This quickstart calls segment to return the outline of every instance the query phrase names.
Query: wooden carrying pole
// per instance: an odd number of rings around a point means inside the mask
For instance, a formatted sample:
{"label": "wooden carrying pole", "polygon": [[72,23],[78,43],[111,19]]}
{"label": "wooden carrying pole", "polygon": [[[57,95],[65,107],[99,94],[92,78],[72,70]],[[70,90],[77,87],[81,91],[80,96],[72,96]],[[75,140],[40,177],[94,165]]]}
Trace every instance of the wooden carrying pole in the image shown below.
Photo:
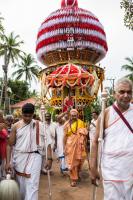
{"label": "wooden carrying pole", "polygon": [[[101,157],[102,151],[103,139],[104,129],[105,113],[106,105],[108,94],[106,90],[104,89],[101,96],[102,102],[102,107],[101,116],[100,125],[100,129],[98,141],[98,149],[97,164],[97,170],[100,175],[101,163]],[[95,185],[93,185],[92,200],[96,200],[97,188],[97,186]]]}
{"label": "wooden carrying pole", "polygon": [[[45,109],[43,105],[41,107],[41,112],[43,124],[44,135],[45,145],[46,160],[46,163],[48,161],[47,150],[47,136],[46,132],[45,119]],[[49,200],[52,200],[52,196],[51,183],[50,172],[48,168],[47,172],[48,180],[49,195]]]}

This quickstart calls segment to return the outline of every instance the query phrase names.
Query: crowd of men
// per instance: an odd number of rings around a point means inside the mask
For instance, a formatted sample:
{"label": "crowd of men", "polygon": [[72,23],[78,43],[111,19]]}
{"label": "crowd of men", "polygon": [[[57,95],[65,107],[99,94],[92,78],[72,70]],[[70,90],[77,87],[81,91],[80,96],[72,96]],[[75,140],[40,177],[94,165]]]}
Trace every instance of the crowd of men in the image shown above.
{"label": "crowd of men", "polygon": [[[88,127],[83,121],[79,119],[78,111],[74,109],[69,110],[56,116],[56,122],[53,122],[50,113],[46,112],[43,122],[34,116],[35,110],[35,106],[29,103],[22,106],[22,118],[16,123],[10,115],[4,118],[2,110],[0,113],[0,178],[2,179],[8,173],[13,172],[19,185],[21,197],[22,200],[38,200],[38,195],[40,174],[47,174],[50,169],[52,174],[52,167],[53,157],[58,157],[61,173],[68,173],[70,177],[70,184],[72,187],[76,187],[80,179],[80,174],[84,161],[88,160],[89,165],[88,166],[90,176],[92,183],[96,185],[96,182],[100,177],[97,160],[98,156],[98,149],[101,121],[102,115],[94,111],[92,114],[92,120]],[[104,189],[104,200],[133,200],[133,144],[132,146],[133,138],[133,105],[131,103],[133,87],[132,82],[127,79],[121,79],[116,83],[114,95],[116,102],[105,110],[104,130],[101,157],[101,173]],[[88,146],[88,139],[89,141],[89,149]]]}

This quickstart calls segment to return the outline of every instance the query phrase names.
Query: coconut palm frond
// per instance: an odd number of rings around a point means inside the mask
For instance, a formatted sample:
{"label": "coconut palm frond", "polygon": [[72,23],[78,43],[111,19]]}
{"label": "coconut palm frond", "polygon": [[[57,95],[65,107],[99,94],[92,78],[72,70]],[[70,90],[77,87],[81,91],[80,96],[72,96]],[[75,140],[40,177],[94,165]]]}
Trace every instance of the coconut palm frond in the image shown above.
{"label": "coconut palm frond", "polygon": [[133,72],[133,66],[128,65],[124,65],[123,64],[122,69],[127,70]]}
{"label": "coconut palm frond", "polygon": [[129,78],[133,83],[133,74],[129,74],[125,76],[125,77]]}
{"label": "coconut palm frond", "polygon": [[[4,19],[4,18],[0,16],[0,37],[1,39],[4,33],[4,29],[5,31],[3,24],[2,23]],[[1,14],[0,13],[0,15],[1,15]]]}
{"label": "coconut palm frond", "polygon": [[19,80],[23,77],[23,73],[19,72],[19,75],[18,73],[14,74],[16,73],[12,74],[12,77],[14,75],[15,76],[16,75],[15,79],[18,80]]}
{"label": "coconut palm frond", "polygon": [[23,44],[23,41],[19,40],[18,42],[19,36],[18,34],[16,37],[12,31],[7,37],[7,35],[3,35],[3,39],[1,43],[2,43],[0,49],[1,52],[2,50],[1,54],[2,56],[2,52],[4,56],[6,51],[6,54],[9,58],[9,62],[10,62],[14,63],[17,60],[22,57],[22,55],[23,51],[20,48],[21,44]]}
{"label": "coconut palm frond", "polygon": [[123,69],[129,72],[129,74],[124,77],[128,77],[132,82],[133,80],[133,58],[126,57],[125,60],[129,62],[121,67],[122,71]]}
{"label": "coconut palm frond", "polygon": [[[40,69],[40,68],[36,63],[35,59],[34,58],[31,54],[26,54],[28,55],[24,55],[22,59],[20,64],[15,67],[18,67],[18,70],[13,73],[13,75],[16,74],[14,75],[18,74],[18,77],[22,72],[23,70],[23,74],[25,77],[25,79],[30,85],[32,80],[34,80],[36,82],[37,80]],[[21,76],[20,76],[21,78],[23,77]]]}
{"label": "coconut palm frond", "polygon": [[133,64],[133,56],[132,58],[126,57],[125,60],[128,61],[132,66]]}

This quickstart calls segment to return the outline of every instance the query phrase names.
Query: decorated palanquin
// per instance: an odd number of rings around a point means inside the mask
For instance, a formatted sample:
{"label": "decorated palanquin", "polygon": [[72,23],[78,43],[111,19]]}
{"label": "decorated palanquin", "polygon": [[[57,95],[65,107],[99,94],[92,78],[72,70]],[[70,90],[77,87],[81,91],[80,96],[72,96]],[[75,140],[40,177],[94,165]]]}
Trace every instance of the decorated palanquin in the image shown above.
{"label": "decorated palanquin", "polygon": [[61,4],[61,8],[54,12],[42,23],[38,33],[36,50],[39,61],[43,63],[46,67],[41,73],[42,90],[42,94],[43,98],[50,98],[50,105],[65,111],[72,107],[76,108],[82,112],[83,108],[91,103],[96,97],[98,93],[99,88],[102,88],[102,84],[104,77],[104,69],[96,65],[100,61],[104,58],[106,54],[108,49],[106,39],[106,35],[104,29],[102,25],[96,16],[89,11],[84,9],[79,8],[77,0],[62,0]]}

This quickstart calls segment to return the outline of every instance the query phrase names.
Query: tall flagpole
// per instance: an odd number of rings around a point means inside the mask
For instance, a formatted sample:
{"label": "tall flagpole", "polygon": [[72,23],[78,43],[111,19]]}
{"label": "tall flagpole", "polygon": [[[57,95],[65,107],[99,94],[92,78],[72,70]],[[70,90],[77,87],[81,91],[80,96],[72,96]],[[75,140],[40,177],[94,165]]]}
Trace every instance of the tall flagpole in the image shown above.
{"label": "tall flagpole", "polygon": [[[46,132],[45,119],[45,109],[44,105],[41,105],[41,112],[43,125],[44,135],[45,146],[46,158],[46,162],[48,162],[47,149],[47,136]],[[49,200],[52,200],[52,196],[51,183],[50,172],[48,168],[47,172],[48,180],[49,195]]]}
{"label": "tall flagpole", "polygon": [[[104,89],[101,95],[102,103],[101,119],[100,122],[100,131],[98,141],[98,149],[97,164],[97,170],[100,175],[102,173],[100,173],[101,171],[101,159],[102,151],[103,139],[104,129],[105,113],[106,105],[108,94],[106,90]],[[92,196],[92,200],[96,200],[97,188],[96,184],[95,186],[94,184],[93,189]]]}

